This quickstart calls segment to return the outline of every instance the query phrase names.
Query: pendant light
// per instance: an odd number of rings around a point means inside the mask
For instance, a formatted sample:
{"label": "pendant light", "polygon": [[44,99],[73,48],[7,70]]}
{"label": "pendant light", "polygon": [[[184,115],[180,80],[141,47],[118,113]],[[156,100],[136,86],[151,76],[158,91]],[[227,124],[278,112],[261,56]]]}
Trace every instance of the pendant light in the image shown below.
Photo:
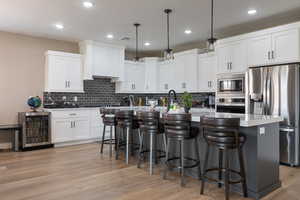
{"label": "pendant light", "polygon": [[214,38],[214,31],[213,33],[214,29],[214,0],[211,0],[211,33],[210,37],[207,41],[207,47],[208,51],[214,51],[215,47],[215,44],[217,40],[217,38]]}
{"label": "pendant light", "polygon": [[136,42],[135,57],[135,61],[138,62],[140,58],[139,59],[138,50],[138,27],[141,25],[139,23],[135,23],[134,25],[136,30]]}
{"label": "pendant light", "polygon": [[167,60],[174,59],[173,51],[174,50],[170,49],[170,33],[169,28],[170,30],[169,25],[170,27],[169,20],[169,16],[172,11],[171,9],[166,9],[165,8],[164,13],[166,13],[167,17],[167,48],[164,52],[164,60]]}

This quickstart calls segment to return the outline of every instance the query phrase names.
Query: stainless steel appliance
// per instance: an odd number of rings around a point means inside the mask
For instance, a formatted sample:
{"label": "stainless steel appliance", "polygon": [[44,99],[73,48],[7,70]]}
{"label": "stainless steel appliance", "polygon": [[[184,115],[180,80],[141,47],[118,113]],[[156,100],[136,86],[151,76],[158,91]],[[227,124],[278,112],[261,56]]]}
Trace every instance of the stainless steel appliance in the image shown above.
{"label": "stainless steel appliance", "polygon": [[230,74],[228,75],[220,75],[217,80],[217,85],[218,83],[217,90],[217,96],[222,97],[244,97],[245,93],[245,74]]}
{"label": "stainless steel appliance", "polygon": [[218,112],[233,113],[245,113],[245,74],[222,74],[217,77],[217,84],[218,82],[216,97],[216,111]]}
{"label": "stainless steel appliance", "polygon": [[300,64],[290,64],[288,65],[284,65],[267,67],[249,68],[247,75],[249,84],[247,88],[247,107],[246,109],[247,113],[255,114],[276,115],[283,116],[284,120],[280,125],[280,159],[281,163],[290,165],[291,166],[299,166],[299,92],[299,72]]}
{"label": "stainless steel appliance", "polygon": [[22,135],[21,139],[22,143],[22,149],[24,150],[32,148],[51,147],[52,147],[51,142],[50,120],[50,113],[48,112],[22,112],[18,114],[19,124],[22,125]]}

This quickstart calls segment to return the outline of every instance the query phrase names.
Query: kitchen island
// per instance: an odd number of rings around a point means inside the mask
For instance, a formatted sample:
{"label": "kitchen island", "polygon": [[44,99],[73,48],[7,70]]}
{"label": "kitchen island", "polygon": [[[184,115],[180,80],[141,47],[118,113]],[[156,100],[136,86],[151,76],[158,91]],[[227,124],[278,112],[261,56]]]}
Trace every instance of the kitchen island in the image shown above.
{"label": "kitchen island", "polygon": [[[283,118],[274,116],[235,114],[214,113],[214,110],[206,109],[195,109],[191,109],[192,119],[192,125],[200,128],[200,117],[204,115],[209,117],[230,118],[240,118],[240,132],[245,135],[247,139],[243,148],[244,153],[248,192],[249,196],[258,199],[266,195],[280,187],[281,183],[279,179],[279,123]],[[65,144],[79,144],[84,142],[95,141],[89,138],[99,139],[103,130],[97,125],[102,123],[98,107],[93,108],[74,108],[52,109],[47,109],[52,115],[52,142],[57,146],[62,146]],[[201,162],[202,166],[204,162],[204,156],[207,148],[206,143],[201,132],[198,138],[199,139]],[[197,158],[194,154],[194,144],[185,144],[186,154],[190,157]],[[213,166],[218,166],[218,151],[211,151],[210,162]],[[237,154],[231,153],[230,167],[239,170],[238,166]],[[140,110],[147,111],[150,107],[113,107],[116,109],[126,110],[130,109],[136,111]],[[75,133],[78,134],[74,136],[74,128],[69,131],[70,127],[69,122],[79,121]],[[197,170],[187,169],[186,174],[197,178]],[[231,189],[240,193],[240,185],[232,185]],[[163,113],[166,109],[158,106],[157,110]],[[62,130],[61,125],[62,120],[66,124],[66,128]],[[158,141],[158,146],[162,146],[162,141]],[[72,132],[72,138],[67,134]],[[178,148],[174,147],[175,153]]]}

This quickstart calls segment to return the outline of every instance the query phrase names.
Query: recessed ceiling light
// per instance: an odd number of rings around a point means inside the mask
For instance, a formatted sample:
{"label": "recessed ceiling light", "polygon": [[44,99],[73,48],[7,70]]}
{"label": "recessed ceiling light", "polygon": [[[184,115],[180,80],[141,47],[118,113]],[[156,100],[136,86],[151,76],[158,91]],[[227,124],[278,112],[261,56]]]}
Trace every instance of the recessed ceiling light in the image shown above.
{"label": "recessed ceiling light", "polygon": [[191,34],[193,32],[189,29],[188,29],[183,32],[186,34]]}
{"label": "recessed ceiling light", "polygon": [[146,46],[150,46],[152,44],[149,42],[145,42],[144,45]]}
{"label": "recessed ceiling light", "polygon": [[84,7],[88,8],[92,8],[94,5],[92,2],[88,1],[84,1],[83,4]]}
{"label": "recessed ceiling light", "polygon": [[255,15],[257,12],[258,11],[254,9],[250,9],[249,11],[248,9],[248,14],[251,15]]}
{"label": "recessed ceiling light", "polygon": [[111,34],[108,34],[106,37],[109,39],[113,39],[115,37]]}
{"label": "recessed ceiling light", "polygon": [[63,28],[65,27],[61,24],[55,24],[55,27],[59,30],[65,29]]}

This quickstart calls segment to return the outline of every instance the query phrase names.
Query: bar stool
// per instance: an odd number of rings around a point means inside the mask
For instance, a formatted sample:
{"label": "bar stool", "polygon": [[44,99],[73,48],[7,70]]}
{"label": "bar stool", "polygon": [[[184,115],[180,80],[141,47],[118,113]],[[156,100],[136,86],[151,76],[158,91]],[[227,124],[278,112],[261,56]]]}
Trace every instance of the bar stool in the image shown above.
{"label": "bar stool", "polygon": [[[104,126],[103,129],[101,145],[100,153],[103,154],[103,150],[104,144],[108,144],[110,145],[110,149],[109,154],[111,158],[112,156],[112,145],[115,144],[116,144],[116,135],[117,137],[116,130],[116,122],[115,113],[119,110],[115,109],[101,108],[100,110],[100,114],[102,114],[102,118]],[[110,137],[109,139],[105,139],[106,127],[109,126],[110,128]],[[113,138],[113,128],[114,130],[115,138]],[[116,146],[115,147],[116,149]]]}
{"label": "bar stool", "polygon": [[[125,146],[126,165],[127,164],[129,164],[129,147],[131,144],[131,152],[133,155],[134,146],[132,145],[136,145],[133,142],[133,130],[138,129],[138,125],[134,119],[134,111],[130,110],[122,110],[124,111],[120,111],[116,112],[117,129],[118,127],[119,131],[117,131],[117,143],[116,148],[117,146],[116,155],[116,159],[118,160],[119,153],[120,147]],[[125,143],[121,142],[122,136],[125,137]],[[130,141],[131,139],[131,143]]]}
{"label": "bar stool", "polygon": [[[157,161],[160,157],[161,158],[166,156],[161,154],[166,152],[164,152],[160,150],[157,149],[157,139],[159,135],[163,136],[164,145],[166,145],[166,139],[164,133],[163,127],[160,123],[160,112],[154,111],[149,111],[145,112],[144,111],[140,112],[136,112],[138,113],[136,115],[139,121],[139,129],[140,131],[139,136],[140,140],[139,157],[137,166],[140,168],[141,163],[144,159],[145,155],[145,153],[149,153],[149,172],[151,176],[153,173],[153,165],[154,159],[157,165]],[[150,140],[149,149],[144,149],[144,145],[145,141],[144,136],[146,136],[148,135],[150,136]]]}
{"label": "bar stool", "polygon": [[[193,168],[198,167],[198,175],[201,180],[201,172],[200,159],[198,143],[197,136],[199,132],[199,128],[191,126],[191,114],[165,114],[163,118],[164,122],[165,129],[165,133],[167,138],[166,152],[165,169],[163,175],[163,179],[166,179],[168,169],[180,169],[181,177],[181,186],[185,186],[185,177],[184,170],[187,168]],[[195,146],[194,150],[195,150],[196,159],[185,156],[185,142],[188,140],[194,140]],[[179,151],[181,156],[173,157],[169,158],[169,150],[171,142],[177,142],[180,146]],[[175,160],[180,160],[180,166],[172,165],[171,162]],[[186,166],[185,161],[194,163]]]}
{"label": "bar stool", "polygon": [[[225,187],[225,194],[226,200],[229,200],[229,184],[234,184],[241,183],[243,191],[244,197],[247,197],[247,189],[245,171],[243,155],[242,147],[246,140],[245,136],[239,134],[240,120],[239,118],[215,118],[201,117],[201,126],[203,133],[205,139],[207,143],[207,149],[205,159],[203,177],[202,176],[201,194],[205,193],[204,192],[205,181],[217,182],[220,188],[224,183]],[[219,152],[219,168],[212,168],[208,169],[208,164],[210,149],[212,147],[216,147]],[[240,167],[240,172],[229,168],[229,150],[237,150]],[[207,173],[214,171],[218,172],[218,180],[207,177]],[[234,173],[240,177],[240,180],[230,180],[230,173]],[[225,166],[223,169],[223,153],[225,157]],[[225,179],[226,180],[222,181],[222,173],[226,174],[225,175]]]}

